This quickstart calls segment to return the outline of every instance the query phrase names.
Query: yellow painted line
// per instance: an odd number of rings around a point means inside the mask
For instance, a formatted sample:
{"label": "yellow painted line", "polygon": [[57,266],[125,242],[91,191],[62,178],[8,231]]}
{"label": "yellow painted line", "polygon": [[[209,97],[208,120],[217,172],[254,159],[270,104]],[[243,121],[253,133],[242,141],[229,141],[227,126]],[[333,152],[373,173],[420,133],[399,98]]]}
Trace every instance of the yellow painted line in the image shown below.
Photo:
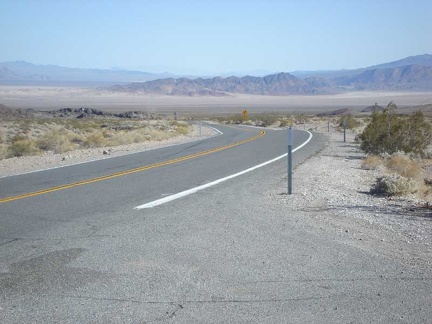
{"label": "yellow painted line", "polygon": [[188,160],[224,150],[230,148],[250,142],[264,136],[266,133],[265,131],[261,131],[258,135],[252,137],[246,140],[237,142],[221,147],[200,152],[182,157],[157,163],[111,174],[109,175],[94,178],[73,183],[49,188],[37,191],[14,196],[4,198],[0,198],[0,204],[8,202],[31,197],[45,194],[57,191],[63,190],[88,184],[106,180],[152,169],[159,167],[168,165]]}

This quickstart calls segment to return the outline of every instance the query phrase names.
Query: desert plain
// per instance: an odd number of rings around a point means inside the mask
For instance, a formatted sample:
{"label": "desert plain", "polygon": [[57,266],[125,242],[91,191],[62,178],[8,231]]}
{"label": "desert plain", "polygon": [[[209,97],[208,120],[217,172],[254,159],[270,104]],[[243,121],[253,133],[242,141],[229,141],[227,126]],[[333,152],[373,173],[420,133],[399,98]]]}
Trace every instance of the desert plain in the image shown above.
{"label": "desert plain", "polygon": [[395,102],[402,112],[409,112],[415,109],[421,109],[427,114],[432,114],[432,92],[408,92],[360,91],[326,95],[303,95],[273,96],[234,94],[220,97],[212,96],[199,96],[195,97],[151,95],[139,93],[123,93],[113,92],[104,88],[65,87],[49,86],[12,86],[0,85],[0,103],[11,108],[30,108],[38,110],[51,110],[65,108],[76,108],[85,107],[98,109],[110,112],[118,112],[135,110],[162,113],[171,113],[175,111],[184,115],[207,114],[220,114],[239,113],[245,109],[252,113],[272,112],[285,113],[299,113],[314,114],[333,111],[344,108],[348,108],[355,112],[359,112],[363,109],[376,103],[384,107],[391,101]]}

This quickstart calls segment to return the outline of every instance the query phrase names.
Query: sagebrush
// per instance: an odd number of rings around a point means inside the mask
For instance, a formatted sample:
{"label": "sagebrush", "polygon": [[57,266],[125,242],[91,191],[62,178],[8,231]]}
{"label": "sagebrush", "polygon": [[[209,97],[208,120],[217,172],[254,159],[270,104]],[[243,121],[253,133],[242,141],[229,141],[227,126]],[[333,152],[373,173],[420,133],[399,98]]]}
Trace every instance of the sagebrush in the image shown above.
{"label": "sagebrush", "polygon": [[417,112],[409,116],[398,116],[395,112],[397,106],[391,102],[384,111],[372,113],[372,120],[358,137],[361,143],[361,147],[366,153],[378,155],[387,154],[392,154],[399,151],[407,153],[410,153],[424,157],[426,155],[428,146],[432,143],[432,127],[430,123],[426,121],[422,112]]}

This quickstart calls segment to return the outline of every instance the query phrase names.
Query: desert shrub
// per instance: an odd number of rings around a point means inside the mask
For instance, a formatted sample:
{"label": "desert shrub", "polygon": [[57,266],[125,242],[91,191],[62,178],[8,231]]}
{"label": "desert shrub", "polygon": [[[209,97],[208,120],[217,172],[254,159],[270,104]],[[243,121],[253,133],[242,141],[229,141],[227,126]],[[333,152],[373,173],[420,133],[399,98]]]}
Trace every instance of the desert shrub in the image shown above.
{"label": "desert shrub", "polygon": [[285,118],[281,119],[280,123],[280,127],[289,127],[293,125],[293,119],[289,118]]}
{"label": "desert shrub", "polygon": [[305,114],[302,113],[302,114],[295,115],[294,119],[296,124],[303,124],[308,122],[310,118],[310,117]]}
{"label": "desert shrub", "polygon": [[426,150],[432,141],[432,127],[424,118],[423,112],[417,112],[408,117],[397,116],[394,112],[396,106],[391,102],[383,112],[374,112],[372,115],[372,120],[358,137],[361,143],[361,147],[366,153],[380,155],[385,153],[392,154],[399,151],[407,153],[413,153],[422,156],[426,155]]}
{"label": "desert shrub", "polygon": [[5,159],[8,157],[8,151],[6,145],[4,145],[0,144],[0,160]]}
{"label": "desert shrub", "polygon": [[386,165],[387,169],[404,177],[414,179],[421,178],[422,174],[422,168],[420,164],[414,160],[405,155],[397,153],[392,156],[386,160]]}
{"label": "desert shrub", "polygon": [[346,128],[351,130],[356,128],[360,126],[361,124],[361,122],[360,122],[351,115],[346,115],[348,116],[341,116],[338,121],[339,127],[342,127],[343,129],[343,123],[345,117],[346,119]]}
{"label": "desert shrub", "polygon": [[261,123],[259,124],[264,127],[267,127],[272,125],[278,122],[279,118],[278,116],[273,114],[268,113],[264,113],[259,116],[257,116],[257,121],[258,119]]}
{"label": "desert shrub", "polygon": [[7,151],[7,157],[18,157],[30,155],[34,155],[40,151],[36,148],[34,141],[32,141],[28,139],[15,139],[12,144],[8,146]]}
{"label": "desert shrub", "polygon": [[409,179],[397,174],[390,174],[377,178],[376,183],[372,186],[371,190],[370,190],[372,194],[377,194],[389,196],[399,196],[415,193],[419,190],[417,184],[413,179]]}
{"label": "desert shrub", "polygon": [[371,156],[367,156],[362,162],[362,167],[365,169],[370,170],[374,170],[379,168],[380,167],[384,166],[384,160],[382,157],[375,155],[369,155]]}
{"label": "desert shrub", "polygon": [[62,153],[70,151],[76,148],[72,141],[76,138],[72,136],[68,132],[62,131],[52,131],[47,133],[40,138],[36,143],[38,148],[44,151],[52,151],[55,153]]}
{"label": "desert shrub", "polygon": [[178,127],[177,126],[176,132],[181,135],[185,135],[189,134],[190,129],[189,126],[190,125],[182,125]]}
{"label": "desert shrub", "polygon": [[233,115],[229,117],[229,122],[227,123],[234,124],[241,124],[243,121],[243,115],[241,114],[237,114]]}
{"label": "desert shrub", "polygon": [[189,133],[190,129],[190,125],[184,122],[172,121],[171,120],[170,125],[175,131],[176,132],[181,135],[186,135]]}
{"label": "desert shrub", "polygon": [[98,131],[95,131],[86,136],[86,138],[83,143],[84,147],[89,148],[100,147],[105,146],[105,145],[107,141],[102,132]]}

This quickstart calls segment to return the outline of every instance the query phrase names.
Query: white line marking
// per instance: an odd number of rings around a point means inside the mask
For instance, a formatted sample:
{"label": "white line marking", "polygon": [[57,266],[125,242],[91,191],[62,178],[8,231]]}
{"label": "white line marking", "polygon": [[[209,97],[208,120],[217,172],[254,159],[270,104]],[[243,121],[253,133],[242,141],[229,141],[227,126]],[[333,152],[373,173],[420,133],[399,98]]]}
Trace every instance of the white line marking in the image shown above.
{"label": "white line marking", "polygon": [[[186,196],[197,192],[210,187],[226,181],[239,176],[257,169],[272,163],[283,158],[287,156],[287,153],[270,160],[250,168],[237,173],[214,181],[194,188],[189,189],[179,193],[156,200],[133,208],[137,210],[141,209],[150,208],[161,205],[166,203]],[[303,143],[291,151],[294,152],[302,148],[311,140],[313,136],[311,132],[307,131],[309,134],[309,138]]]}
{"label": "white line marking", "polygon": [[222,134],[224,133],[219,130],[213,127],[207,125],[206,127],[210,128],[214,130],[220,134],[218,135],[224,135]]}

